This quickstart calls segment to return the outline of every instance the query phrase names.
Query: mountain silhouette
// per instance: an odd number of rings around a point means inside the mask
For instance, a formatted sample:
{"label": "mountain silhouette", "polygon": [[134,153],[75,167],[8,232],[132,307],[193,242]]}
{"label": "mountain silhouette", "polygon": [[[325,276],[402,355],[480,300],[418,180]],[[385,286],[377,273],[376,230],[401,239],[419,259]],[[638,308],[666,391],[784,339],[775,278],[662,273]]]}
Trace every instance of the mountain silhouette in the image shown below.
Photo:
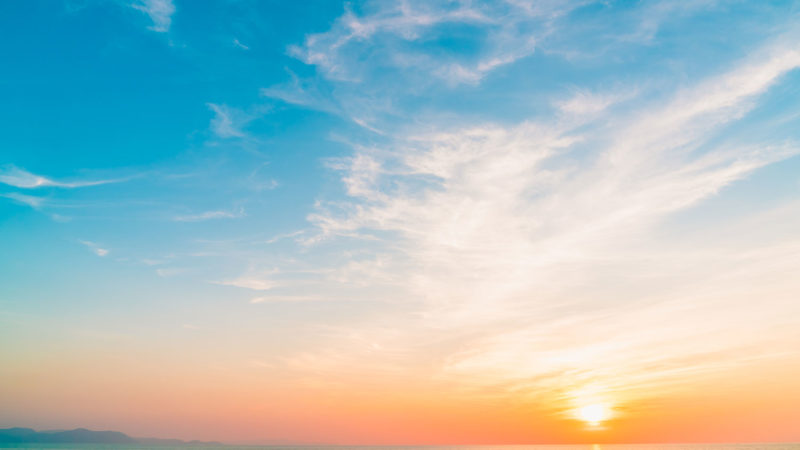
{"label": "mountain silhouette", "polygon": [[14,428],[0,429],[0,444],[22,444],[39,443],[58,444],[62,443],[79,444],[151,444],[188,445],[222,445],[217,442],[183,441],[175,439],[166,439],[146,438],[136,439],[117,431],[94,431],[83,428],[68,430],[38,431],[29,428]]}

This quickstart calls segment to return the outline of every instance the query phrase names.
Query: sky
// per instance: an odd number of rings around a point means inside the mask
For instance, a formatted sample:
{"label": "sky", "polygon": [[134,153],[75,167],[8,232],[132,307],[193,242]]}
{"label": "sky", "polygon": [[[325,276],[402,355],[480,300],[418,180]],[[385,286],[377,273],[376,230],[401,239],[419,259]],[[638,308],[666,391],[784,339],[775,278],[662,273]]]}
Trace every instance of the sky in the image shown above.
{"label": "sky", "polygon": [[0,427],[113,429],[132,435],[214,440],[234,443],[477,444],[800,441],[800,77],[800,3],[793,1],[658,0],[648,1],[534,0],[458,1],[55,0],[0,3],[0,397]]}

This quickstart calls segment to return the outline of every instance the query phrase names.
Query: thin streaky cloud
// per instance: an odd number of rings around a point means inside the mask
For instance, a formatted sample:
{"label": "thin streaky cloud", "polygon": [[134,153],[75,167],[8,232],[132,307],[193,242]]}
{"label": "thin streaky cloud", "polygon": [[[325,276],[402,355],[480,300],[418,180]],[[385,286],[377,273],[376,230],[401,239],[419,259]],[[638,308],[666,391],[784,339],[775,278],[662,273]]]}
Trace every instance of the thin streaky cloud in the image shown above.
{"label": "thin streaky cloud", "polygon": [[19,188],[26,189],[32,189],[44,187],[73,188],[87,187],[122,182],[128,179],[95,180],[87,181],[74,181],[70,182],[64,181],[58,181],[39,175],[34,174],[23,169],[19,168],[14,165],[9,164],[0,167],[0,183]]}
{"label": "thin streaky cloud", "polygon": [[170,277],[180,275],[187,273],[190,270],[186,268],[174,267],[169,268],[160,268],[156,269],[156,274],[161,277]]}
{"label": "thin streaky cloud", "polygon": [[577,90],[572,97],[566,99],[557,101],[554,106],[562,113],[568,116],[575,116],[579,118],[583,116],[594,115],[603,112],[610,107],[616,104],[632,98],[636,96],[635,90],[629,88],[625,93],[599,93],[583,90]]}
{"label": "thin streaky cloud", "polygon": [[265,244],[273,244],[279,241],[287,239],[299,238],[299,237],[308,232],[308,230],[300,230],[296,231],[287,233],[279,234],[263,242]]}
{"label": "thin streaky cloud", "polygon": [[[476,84],[488,73],[501,66],[509,64],[534,52],[538,36],[544,35],[549,23],[579,6],[581,2],[567,2],[547,4],[534,7],[522,2],[508,2],[493,4],[406,1],[401,3],[370,2],[369,13],[360,16],[350,11],[341,16],[328,32],[307,36],[304,45],[290,47],[290,53],[308,64],[317,65],[329,78],[340,81],[362,81],[367,67],[358,64],[358,51],[366,41],[385,48],[388,57],[376,63],[405,69],[416,68],[452,84]],[[460,61],[454,58],[438,59],[426,53],[409,53],[402,50],[404,42],[413,42],[434,34],[433,30],[449,24],[464,24],[488,30],[485,51],[477,61]],[[531,25],[542,27],[536,33],[531,33]],[[520,33],[519,28],[527,28],[527,33]]]}
{"label": "thin streaky cloud", "polygon": [[215,117],[211,119],[210,126],[211,130],[220,138],[240,138],[246,136],[242,128],[253,118],[243,112],[227,106],[210,103],[206,105],[215,113]]}
{"label": "thin streaky cloud", "polygon": [[268,303],[280,303],[303,302],[326,301],[326,298],[319,296],[283,295],[274,295],[270,296],[258,296],[250,299],[249,303],[253,304]]}
{"label": "thin streaky cloud", "polygon": [[323,91],[320,86],[315,80],[301,78],[291,71],[287,70],[290,77],[290,81],[284,83],[260,89],[260,94],[265,97],[276,99],[289,104],[312,108],[318,110],[329,113],[341,115],[346,115],[336,99],[332,97],[331,93]]}
{"label": "thin streaky cloud", "polygon": [[79,240],[78,242],[87,247],[90,251],[98,256],[102,257],[106,256],[110,253],[109,249],[105,248],[94,242],[85,240]]}
{"label": "thin streaky cloud", "polygon": [[138,0],[130,5],[135,9],[147,14],[154,24],[148,28],[154,31],[163,33],[169,31],[172,21],[172,16],[176,10],[172,0]]}
{"label": "thin streaky cloud", "polygon": [[245,217],[245,212],[243,208],[233,211],[218,210],[206,211],[201,213],[195,214],[181,215],[173,217],[173,221],[182,222],[197,222],[220,219],[232,219]]}
{"label": "thin streaky cloud", "polygon": [[233,279],[217,281],[212,281],[213,284],[223,285],[259,291],[267,291],[279,286],[281,284],[267,277],[259,276],[248,276],[244,275]]}
{"label": "thin streaky cloud", "polygon": [[5,194],[0,194],[0,196],[13,200],[19,203],[27,205],[34,209],[38,209],[46,203],[46,198],[16,193],[3,193]]}
{"label": "thin streaky cloud", "polygon": [[[563,2],[535,2],[519,1],[485,2],[408,1],[399,3],[366,2],[358,13],[348,9],[326,32],[307,35],[303,44],[290,46],[289,53],[307,64],[316,66],[322,78],[300,79],[292,74],[291,81],[262,89],[262,94],[295,105],[340,115],[380,135],[399,121],[403,121],[404,112],[397,104],[407,97],[428,96],[443,84],[451,88],[480,87],[488,76],[502,68],[513,65],[537,52],[564,55],[574,50],[574,45],[568,50],[558,50],[563,43],[553,37],[571,34],[570,14],[592,2],[576,0]],[[651,20],[655,29],[670,16],[668,11],[678,10],[684,18],[713,8],[717,2],[697,2],[688,7],[677,2],[668,2],[671,6],[658,9],[660,16],[643,6],[634,7],[623,25],[624,29],[637,28],[646,20]],[[423,45],[447,34],[447,28],[452,26],[474,28],[474,35],[479,37],[476,53],[459,51],[457,47]],[[597,38],[601,41],[613,40],[617,33]],[[576,103],[565,107],[600,106]],[[393,75],[391,84],[383,83],[389,73]],[[651,41],[640,41],[634,45],[650,45]],[[465,39],[465,45],[472,46],[470,39]]]}

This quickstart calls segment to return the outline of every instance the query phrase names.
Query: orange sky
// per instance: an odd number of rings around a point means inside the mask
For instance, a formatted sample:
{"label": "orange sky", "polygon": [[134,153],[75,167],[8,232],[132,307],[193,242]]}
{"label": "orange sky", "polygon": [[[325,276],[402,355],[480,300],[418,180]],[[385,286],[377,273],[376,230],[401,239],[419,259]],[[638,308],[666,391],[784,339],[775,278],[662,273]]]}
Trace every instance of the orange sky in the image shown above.
{"label": "orange sky", "polygon": [[[796,406],[800,400],[800,364],[796,361],[770,360],[692,378],[675,375],[645,390],[621,387],[612,391],[592,390],[592,395],[565,400],[565,393],[491,387],[460,386],[457,381],[427,378],[420,373],[392,374],[386,377],[340,378],[332,374],[292,373],[265,367],[188,367],[166,359],[137,358],[109,347],[94,354],[61,353],[52,348],[48,356],[40,356],[0,369],[0,374],[6,381],[0,389],[1,397],[17,406],[13,411],[2,410],[1,422],[40,428],[83,427],[120,430],[135,436],[167,436],[241,443],[432,444],[482,444],[787,441],[800,439],[796,425],[800,417]],[[591,404],[599,395],[609,405],[613,417],[594,427],[576,419],[570,405]]]}

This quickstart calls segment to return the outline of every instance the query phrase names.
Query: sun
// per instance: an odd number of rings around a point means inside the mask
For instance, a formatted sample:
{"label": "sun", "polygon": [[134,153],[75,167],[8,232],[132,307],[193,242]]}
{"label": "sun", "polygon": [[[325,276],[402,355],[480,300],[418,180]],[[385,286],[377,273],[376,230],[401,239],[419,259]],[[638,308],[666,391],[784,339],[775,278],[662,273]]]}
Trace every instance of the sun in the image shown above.
{"label": "sun", "polygon": [[598,426],[610,417],[610,411],[604,404],[590,404],[578,408],[576,412],[578,418],[591,426]]}

